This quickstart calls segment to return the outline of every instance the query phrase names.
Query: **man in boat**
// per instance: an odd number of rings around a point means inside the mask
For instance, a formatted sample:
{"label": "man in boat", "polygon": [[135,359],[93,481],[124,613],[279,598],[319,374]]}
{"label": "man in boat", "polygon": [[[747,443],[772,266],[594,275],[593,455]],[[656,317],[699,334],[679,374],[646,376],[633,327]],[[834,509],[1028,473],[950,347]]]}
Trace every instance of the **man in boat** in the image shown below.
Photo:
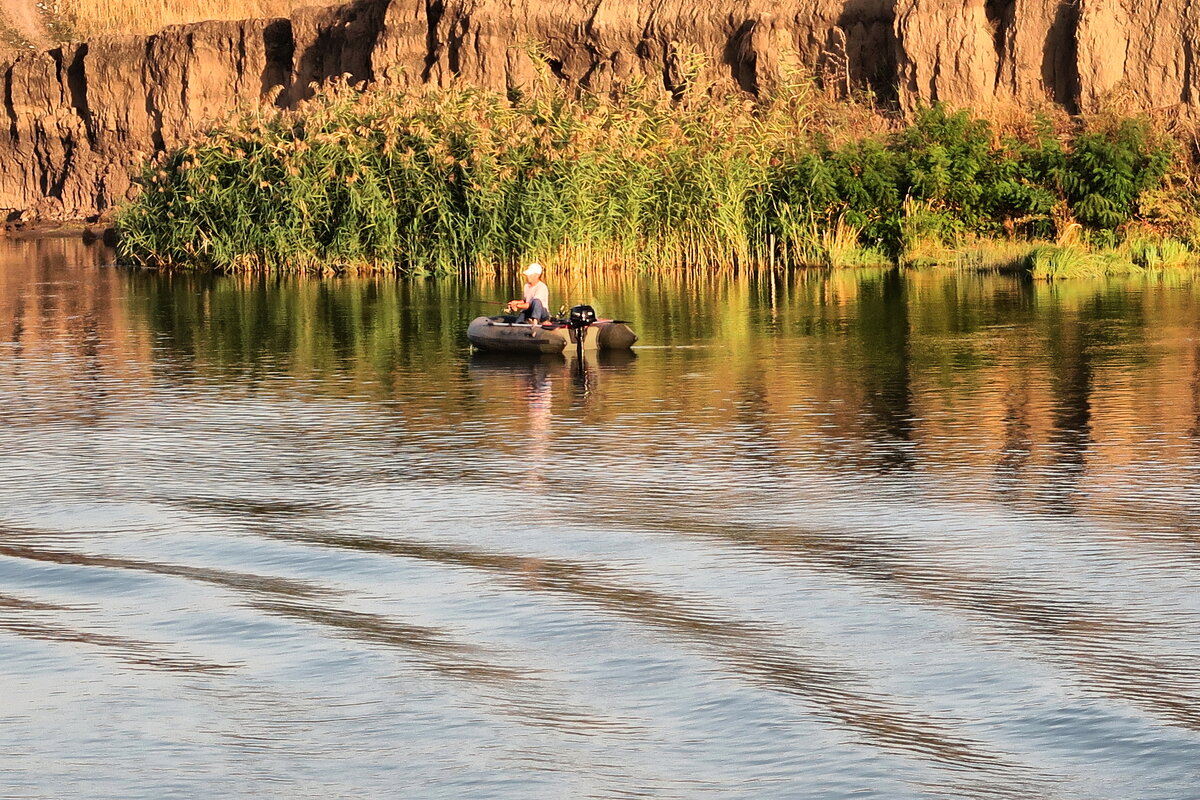
{"label": "man in boat", "polygon": [[530,264],[522,273],[526,279],[523,294],[523,299],[510,301],[507,305],[509,312],[520,312],[518,321],[541,324],[550,319],[548,293],[548,287],[542,280],[543,269],[541,265],[535,262]]}

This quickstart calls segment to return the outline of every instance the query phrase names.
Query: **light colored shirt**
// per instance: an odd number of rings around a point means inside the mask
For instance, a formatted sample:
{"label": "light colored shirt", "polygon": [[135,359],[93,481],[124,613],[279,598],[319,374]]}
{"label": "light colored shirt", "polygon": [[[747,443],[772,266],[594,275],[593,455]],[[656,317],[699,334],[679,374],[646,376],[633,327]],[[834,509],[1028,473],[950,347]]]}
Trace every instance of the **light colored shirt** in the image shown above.
{"label": "light colored shirt", "polygon": [[524,302],[531,303],[534,298],[540,300],[545,308],[549,309],[548,290],[547,285],[540,280],[535,286],[528,283],[524,284]]}

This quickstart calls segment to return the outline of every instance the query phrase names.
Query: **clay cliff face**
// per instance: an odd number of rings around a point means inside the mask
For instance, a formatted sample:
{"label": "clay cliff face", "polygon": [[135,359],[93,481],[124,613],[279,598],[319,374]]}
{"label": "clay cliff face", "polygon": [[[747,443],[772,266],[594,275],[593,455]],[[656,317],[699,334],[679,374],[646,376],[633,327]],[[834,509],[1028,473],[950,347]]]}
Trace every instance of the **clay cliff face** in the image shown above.
{"label": "clay cliff face", "polygon": [[1073,111],[1093,109],[1117,92],[1139,109],[1175,109],[1192,116],[1200,106],[1200,70],[1195,63],[1200,51],[1200,4],[1185,0],[1011,0],[897,0],[895,7],[896,50],[900,80],[900,100],[905,109],[936,99],[953,105],[983,108],[993,103],[1054,103]]}
{"label": "clay cliff face", "polygon": [[638,78],[670,94],[685,90],[686,63],[692,53],[706,56],[711,79],[754,93],[768,90],[798,67],[811,69],[837,91],[868,87],[907,110],[935,101],[980,109],[1003,103],[1056,104],[1072,111],[1094,107],[1116,91],[1143,108],[1175,108],[1190,115],[1200,108],[1200,3],[1183,0],[889,0],[715,0],[703,3],[654,0],[361,0],[346,6],[300,9],[289,19],[207,22],[169,28],[153,36],[104,37],[0,63],[0,215],[82,219],[102,213],[131,192],[130,169],[148,153],[171,146],[238,107],[266,100],[288,106],[311,95],[311,84],[346,74],[355,80],[444,85],[458,79],[500,90],[524,85],[537,74],[532,58],[543,58],[554,76],[572,90],[607,91]]}

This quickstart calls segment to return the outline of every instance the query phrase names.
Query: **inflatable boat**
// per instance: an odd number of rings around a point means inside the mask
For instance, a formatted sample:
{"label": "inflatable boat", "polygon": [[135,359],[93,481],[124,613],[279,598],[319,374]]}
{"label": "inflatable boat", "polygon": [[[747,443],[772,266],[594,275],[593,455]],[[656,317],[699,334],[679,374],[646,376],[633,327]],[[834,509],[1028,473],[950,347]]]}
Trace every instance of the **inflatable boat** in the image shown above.
{"label": "inflatable boat", "polygon": [[541,324],[522,322],[513,316],[478,317],[470,323],[467,333],[468,340],[477,349],[490,352],[496,352],[569,355],[573,351],[579,352],[595,350],[628,350],[638,339],[625,321],[597,318],[590,306],[573,307],[568,317]]}

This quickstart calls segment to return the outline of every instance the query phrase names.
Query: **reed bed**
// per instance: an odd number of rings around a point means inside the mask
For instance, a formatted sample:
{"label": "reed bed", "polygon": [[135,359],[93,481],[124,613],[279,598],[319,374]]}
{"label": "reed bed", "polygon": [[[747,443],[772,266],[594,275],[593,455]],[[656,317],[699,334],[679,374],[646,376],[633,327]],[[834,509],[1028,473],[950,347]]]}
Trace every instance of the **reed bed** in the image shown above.
{"label": "reed bed", "polygon": [[394,271],[417,274],[496,270],[537,258],[561,268],[719,270],[749,266],[816,264],[834,267],[940,259],[966,237],[1052,239],[1071,227],[1110,232],[1137,217],[1141,193],[1162,188],[1170,160],[1168,148],[1138,119],[1082,129],[1069,141],[1041,127],[1024,140],[1001,137],[984,121],[936,107],[891,132],[847,131],[810,81],[797,79],[758,101],[696,85],[681,99],[633,86],[616,96],[568,98],[548,78],[529,90],[506,96],[467,86],[402,90],[380,84],[368,90],[335,82],[297,109],[256,108],[145,165],[140,196],[118,211],[117,224],[124,259],[140,264],[226,271]]}
{"label": "reed bed", "polygon": [[513,263],[535,258],[585,265],[672,265],[706,269],[763,258],[762,211],[771,172],[795,143],[791,135],[803,129],[807,109],[800,94],[778,101],[759,114],[733,95],[680,104],[636,90],[615,99],[591,97],[571,102],[551,89],[514,100],[472,87],[405,92],[334,85],[296,111],[255,110],[173,152],[160,155],[145,169],[140,199],[121,211],[118,221],[124,255],[140,263],[224,269],[373,270],[438,273]]}

